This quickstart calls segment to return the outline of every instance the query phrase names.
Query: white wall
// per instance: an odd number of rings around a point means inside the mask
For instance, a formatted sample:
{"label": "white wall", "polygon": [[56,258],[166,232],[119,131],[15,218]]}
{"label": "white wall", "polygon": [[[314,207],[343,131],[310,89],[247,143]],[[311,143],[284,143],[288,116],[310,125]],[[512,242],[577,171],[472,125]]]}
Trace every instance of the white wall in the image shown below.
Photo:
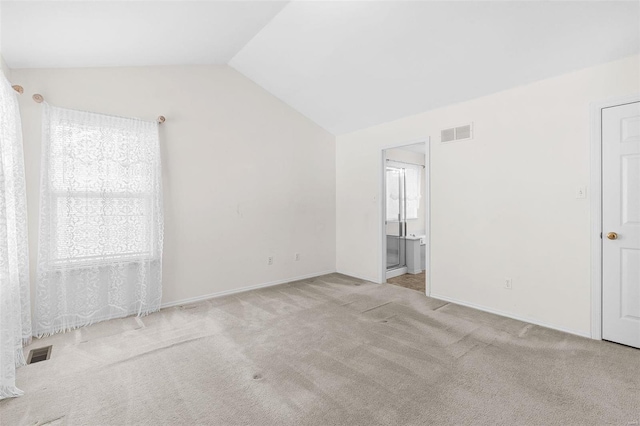
{"label": "white wall", "polygon": [[[335,270],[335,138],[228,66],[167,67],[68,69],[14,69],[12,78],[26,88],[21,103],[23,118],[32,275],[36,265],[40,150],[40,106],[31,100],[32,93],[41,93],[48,102],[57,106],[118,115],[153,119],[162,114],[168,118],[160,129],[163,161],[163,179],[165,198],[164,302],[168,303],[210,294]],[[268,267],[266,258],[275,255],[275,264]],[[294,253],[301,253],[301,261],[294,261]]]}
{"label": "white wall", "polygon": [[5,77],[11,81],[11,71],[6,64],[5,60],[4,59],[0,53],[0,68],[5,76]]}
{"label": "white wall", "polygon": [[[427,112],[338,137],[336,145],[337,163],[337,271],[378,281],[380,279],[379,194],[379,160],[381,146],[431,136],[431,250],[431,288],[433,296],[442,296],[584,335],[590,334],[590,224],[589,199],[575,199],[576,187],[589,184],[590,102],[640,92],[640,57],[628,58],[549,79],[452,106]],[[475,137],[472,141],[439,144],[439,129],[474,122]],[[505,277],[513,278],[513,290],[503,289]]]}
{"label": "white wall", "polygon": [[0,2],[0,68],[4,74],[7,79],[11,79],[11,71],[7,65],[2,54],[3,48],[3,44],[1,26],[2,6],[2,2]]}

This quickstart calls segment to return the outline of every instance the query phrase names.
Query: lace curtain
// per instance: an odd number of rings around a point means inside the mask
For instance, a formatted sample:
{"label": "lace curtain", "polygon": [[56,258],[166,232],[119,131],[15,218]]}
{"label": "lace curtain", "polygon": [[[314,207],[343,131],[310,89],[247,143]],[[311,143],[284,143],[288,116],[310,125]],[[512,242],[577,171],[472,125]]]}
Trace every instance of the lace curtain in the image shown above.
{"label": "lace curtain", "polygon": [[40,225],[35,314],[35,335],[43,336],[91,324],[98,321],[135,314],[144,315],[160,309],[161,294],[163,223],[158,123],[59,108],[43,104],[42,130],[43,134],[41,182]]}
{"label": "lace curtain", "polygon": [[16,367],[25,364],[22,346],[30,341],[31,334],[27,233],[26,200],[21,125],[17,95],[2,73],[0,73],[0,399],[22,395],[22,391],[15,387]]}

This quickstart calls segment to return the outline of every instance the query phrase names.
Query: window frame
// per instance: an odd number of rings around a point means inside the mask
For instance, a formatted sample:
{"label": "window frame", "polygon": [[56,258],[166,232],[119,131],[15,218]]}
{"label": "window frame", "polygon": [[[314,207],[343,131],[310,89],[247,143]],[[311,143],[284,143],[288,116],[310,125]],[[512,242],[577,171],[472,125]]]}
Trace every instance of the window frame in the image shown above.
{"label": "window frame", "polygon": [[[67,191],[60,189],[55,189],[55,180],[59,178],[54,174],[50,166],[48,180],[51,211],[48,218],[51,222],[50,231],[50,253],[55,254],[56,258],[49,258],[48,265],[51,270],[70,270],[113,265],[121,263],[151,262],[160,260],[157,244],[157,231],[154,226],[150,226],[147,234],[148,238],[145,244],[148,250],[118,254],[82,256],[72,257],[59,257],[58,243],[63,239],[58,225],[60,216],[55,209],[60,199],[76,198],[81,199],[93,198],[97,199],[106,198],[114,198],[144,200],[146,208],[145,218],[150,219],[154,216],[154,192],[152,186],[145,191],[130,192],[102,191]],[[51,165],[56,161],[53,152],[49,151],[48,160]],[[76,124],[72,121],[66,121],[63,127],[72,127]],[[100,126],[95,126],[95,131],[104,131]],[[110,126],[106,126],[107,129],[120,130]],[[84,159],[78,159],[75,161],[87,161]],[[60,181],[65,182],[64,175]],[[63,145],[63,156],[66,151]],[[66,171],[63,167],[62,174]]]}

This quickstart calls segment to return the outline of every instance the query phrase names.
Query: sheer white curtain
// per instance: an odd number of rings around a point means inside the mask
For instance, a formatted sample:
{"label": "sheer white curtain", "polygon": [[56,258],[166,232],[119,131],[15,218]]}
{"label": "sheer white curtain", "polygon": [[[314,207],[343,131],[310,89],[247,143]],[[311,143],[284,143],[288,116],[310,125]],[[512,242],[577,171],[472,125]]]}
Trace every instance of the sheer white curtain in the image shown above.
{"label": "sheer white curtain", "polygon": [[2,73],[0,73],[0,399],[22,395],[22,391],[15,387],[16,368],[25,363],[22,347],[31,340],[31,334],[27,233],[26,201],[21,126],[17,95]]}
{"label": "sheer white curtain", "polygon": [[422,167],[418,166],[406,166],[405,169],[406,191],[406,210],[407,219],[418,219],[418,211],[420,206],[421,194],[421,183],[422,177],[421,175]]}
{"label": "sheer white curtain", "polygon": [[142,315],[159,310],[161,297],[163,224],[160,155],[157,123],[146,121],[65,109],[43,104],[43,131],[39,246],[35,314],[35,335],[43,336],[91,324],[98,321],[135,314]]}
{"label": "sheer white curtain", "polygon": [[401,192],[400,190],[402,182],[402,169],[397,168],[387,167],[386,170],[386,220],[390,222],[395,222],[400,220],[400,202]]}
{"label": "sheer white curtain", "polygon": [[406,205],[405,219],[417,219],[420,205],[421,195],[422,166],[391,162],[386,163],[392,167],[386,167],[386,221],[399,221],[401,210]]}

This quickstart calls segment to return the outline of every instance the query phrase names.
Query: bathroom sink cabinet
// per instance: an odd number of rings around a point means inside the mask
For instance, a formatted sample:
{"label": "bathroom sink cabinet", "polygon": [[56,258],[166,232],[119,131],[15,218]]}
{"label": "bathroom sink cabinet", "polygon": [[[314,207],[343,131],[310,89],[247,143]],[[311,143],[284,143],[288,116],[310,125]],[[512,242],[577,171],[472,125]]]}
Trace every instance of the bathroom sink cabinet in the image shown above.
{"label": "bathroom sink cabinet", "polygon": [[425,245],[421,243],[421,238],[418,236],[415,237],[409,236],[406,239],[406,255],[407,273],[412,274],[418,274],[422,272],[425,268]]}

